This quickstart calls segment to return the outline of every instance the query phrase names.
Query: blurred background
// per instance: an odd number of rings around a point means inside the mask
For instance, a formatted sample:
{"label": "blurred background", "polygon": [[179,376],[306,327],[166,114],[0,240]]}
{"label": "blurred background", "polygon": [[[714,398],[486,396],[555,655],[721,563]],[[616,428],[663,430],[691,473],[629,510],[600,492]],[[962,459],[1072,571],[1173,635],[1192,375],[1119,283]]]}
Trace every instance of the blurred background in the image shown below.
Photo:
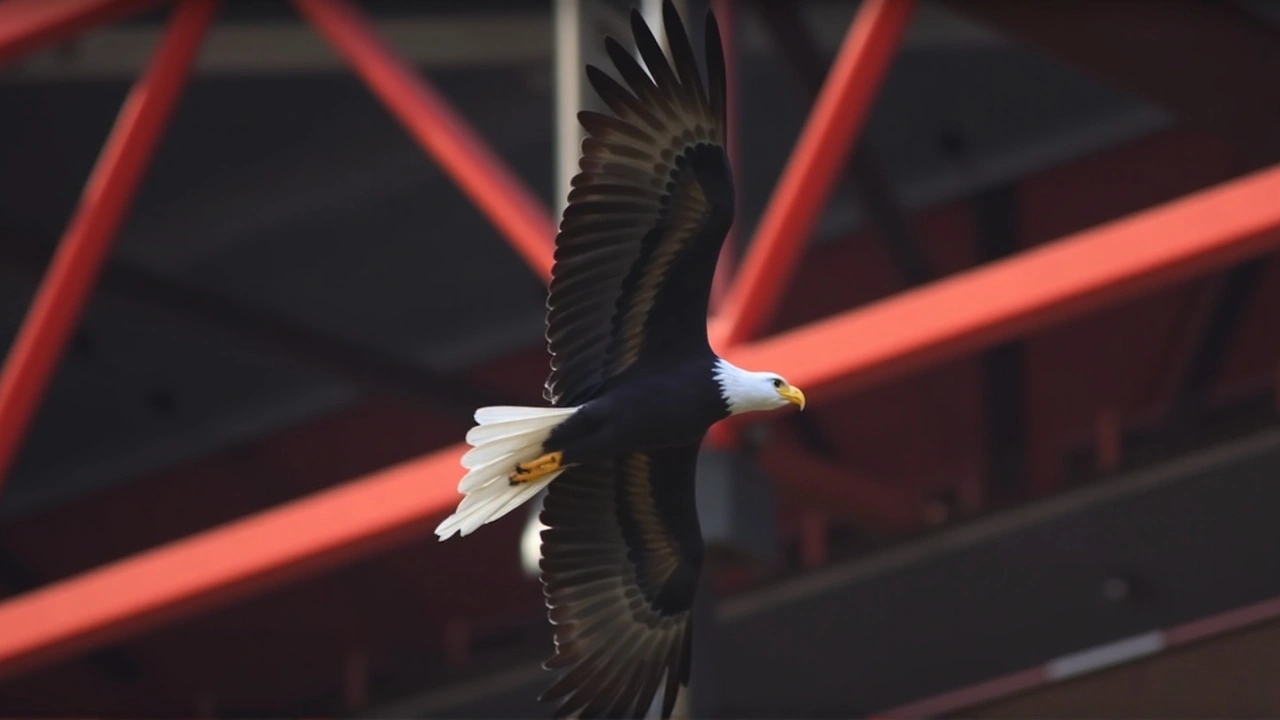
{"label": "blurred background", "polygon": [[[969,310],[968,295],[890,316],[927,325],[937,313],[964,342],[890,356],[872,371],[840,357],[884,340],[856,332],[829,347],[832,378],[809,392],[810,410],[767,418],[706,453],[698,499],[712,556],[702,597],[688,712],[705,717],[1254,717],[1280,714],[1280,391],[1280,210],[1232,184],[1268,180],[1280,149],[1280,4],[1269,0],[918,0],[814,230],[784,238],[803,249],[760,336],[787,375],[787,332],[913,298],[1063,243],[1095,240],[1060,277],[1051,261],[984,288],[1009,299],[1072,276],[1075,296],[1011,319]],[[537,527],[522,509],[470,536],[440,544],[430,532],[455,503],[456,456],[431,454],[460,442],[480,404],[538,404],[546,370],[543,280],[329,42],[284,0],[223,1],[197,52],[191,73],[26,432],[0,423],[19,442],[0,499],[0,715],[118,717],[539,717],[551,634],[523,535]],[[573,111],[594,105],[581,65],[601,61],[604,33],[627,39],[625,0],[366,0],[351,3],[382,43],[421,77],[551,219],[559,210],[578,153]],[[64,2],[77,32],[19,54],[15,38],[44,3],[0,0],[0,342],[12,342],[130,87],[146,68],[174,12],[175,3]],[[860,4],[846,0],[721,0],[715,3],[730,50],[740,213],[725,278],[744,254]],[[1128,278],[1089,279],[1143,247],[1156,257],[1203,236],[1214,245]],[[697,35],[707,0],[679,3]],[[1241,214],[1277,215],[1241,230]]]}

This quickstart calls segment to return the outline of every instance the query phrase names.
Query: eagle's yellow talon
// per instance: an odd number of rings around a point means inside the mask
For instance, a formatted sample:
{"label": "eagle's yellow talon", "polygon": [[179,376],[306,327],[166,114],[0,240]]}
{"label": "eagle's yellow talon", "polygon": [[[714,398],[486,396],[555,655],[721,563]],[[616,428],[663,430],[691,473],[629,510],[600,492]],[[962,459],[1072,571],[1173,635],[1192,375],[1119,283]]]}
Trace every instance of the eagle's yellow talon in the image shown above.
{"label": "eagle's yellow talon", "polygon": [[562,453],[557,450],[525,463],[518,464],[515,471],[509,474],[510,481],[514,483],[527,482],[536,480],[560,469]]}

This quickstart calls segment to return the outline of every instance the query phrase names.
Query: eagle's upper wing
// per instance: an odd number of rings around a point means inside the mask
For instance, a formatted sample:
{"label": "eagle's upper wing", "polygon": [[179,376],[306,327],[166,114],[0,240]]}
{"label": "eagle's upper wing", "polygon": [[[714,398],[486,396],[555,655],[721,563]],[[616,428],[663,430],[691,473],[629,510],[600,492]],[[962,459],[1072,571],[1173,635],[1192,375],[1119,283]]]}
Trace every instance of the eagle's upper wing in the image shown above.
{"label": "eagle's upper wing", "polygon": [[545,666],[564,672],[540,698],[547,702],[562,701],[557,718],[580,712],[580,717],[645,717],[661,681],[665,678],[662,718],[670,717],[678,689],[689,681],[692,606],[703,558],[703,541],[695,506],[694,478],[699,443],[658,451],[625,455],[612,462],[572,467],[550,484],[542,514],[542,580],[555,636],[556,652]]}
{"label": "eagle's upper wing", "polygon": [[618,42],[606,37],[605,47],[626,87],[593,66],[587,66],[587,78],[614,115],[583,111],[578,116],[587,134],[558,235],[549,293],[546,335],[552,359],[544,396],[555,405],[579,405],[604,383],[647,355],[705,347],[707,300],[716,263],[733,215],[734,189],[726,152],[726,97],[723,53],[715,17],[708,12],[705,30],[707,84],[704,88],[690,42],[670,0],[662,8],[672,66],[637,10],[631,13],[631,27],[649,75]]}

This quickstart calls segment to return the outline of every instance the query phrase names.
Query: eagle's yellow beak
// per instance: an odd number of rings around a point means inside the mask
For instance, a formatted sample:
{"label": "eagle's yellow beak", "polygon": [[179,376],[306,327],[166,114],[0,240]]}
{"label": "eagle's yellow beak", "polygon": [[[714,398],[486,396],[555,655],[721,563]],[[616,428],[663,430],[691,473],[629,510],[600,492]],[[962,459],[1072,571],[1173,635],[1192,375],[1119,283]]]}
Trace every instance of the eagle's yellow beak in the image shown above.
{"label": "eagle's yellow beak", "polygon": [[805,396],[801,390],[791,385],[785,385],[777,390],[778,394],[783,398],[796,405],[802,410],[805,408]]}

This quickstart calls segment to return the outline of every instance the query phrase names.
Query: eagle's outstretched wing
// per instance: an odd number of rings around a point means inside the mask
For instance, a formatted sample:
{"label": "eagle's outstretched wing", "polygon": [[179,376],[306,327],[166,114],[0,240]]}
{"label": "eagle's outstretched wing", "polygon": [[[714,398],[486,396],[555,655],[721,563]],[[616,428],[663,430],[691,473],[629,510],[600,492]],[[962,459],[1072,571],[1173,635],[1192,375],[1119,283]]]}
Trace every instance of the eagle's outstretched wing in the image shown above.
{"label": "eagle's outstretched wing", "polygon": [[704,87],[690,41],[675,7],[667,0],[662,9],[672,64],[638,12],[632,10],[631,25],[637,47],[649,73],[615,40],[606,37],[605,47],[625,86],[594,66],[587,66],[587,77],[613,115],[582,111],[578,118],[586,131],[579,173],[574,177],[558,235],[549,293],[546,335],[552,368],[543,394],[550,403],[567,407],[584,402],[606,381],[653,354],[684,352],[706,346],[707,301],[718,255],[733,218],[734,190],[726,150],[726,97],[724,61],[718,26],[709,12],[704,26],[708,84]]}
{"label": "eagle's outstretched wing", "polygon": [[556,717],[644,717],[664,679],[662,718],[670,717],[679,687],[689,684],[692,605],[703,559],[703,541],[695,506],[694,479],[699,443],[647,453],[632,453],[610,462],[572,467],[550,484],[540,521],[548,527],[542,531],[542,579],[557,649],[545,666],[563,672],[540,699],[549,702],[561,701]]}

